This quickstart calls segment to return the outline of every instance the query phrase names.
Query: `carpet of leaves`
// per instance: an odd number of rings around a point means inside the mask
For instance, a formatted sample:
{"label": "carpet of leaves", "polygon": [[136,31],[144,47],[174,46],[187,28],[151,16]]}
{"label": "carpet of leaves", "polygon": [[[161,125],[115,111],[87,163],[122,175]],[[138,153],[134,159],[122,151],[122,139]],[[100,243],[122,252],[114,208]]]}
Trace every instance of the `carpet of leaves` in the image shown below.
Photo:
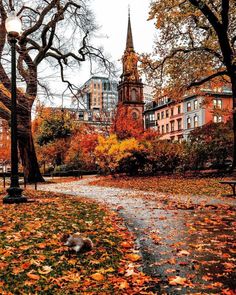
{"label": "carpet of leaves", "polygon": [[229,194],[233,192],[229,186],[220,184],[219,181],[228,180],[230,179],[225,177],[224,178],[216,177],[215,178],[205,177],[200,178],[194,177],[190,177],[176,176],[171,175],[171,176],[145,177],[129,177],[125,176],[119,177],[112,177],[110,176],[98,178],[97,181],[90,182],[90,185],[112,186],[122,188],[133,188],[145,191],[157,192],[161,192],[169,194],[193,195],[218,196],[220,197],[223,194]]}
{"label": "carpet of leaves", "polygon": [[[121,219],[115,214],[96,204],[83,199],[51,193],[27,191],[27,195],[33,198],[35,202],[23,204],[4,205],[0,202],[0,294],[6,295],[17,294],[117,294],[153,294],[149,289],[152,279],[144,274],[139,269],[139,263],[141,258],[133,247],[133,237],[125,228]],[[92,251],[81,254],[70,253],[61,241],[63,234],[76,232],[78,231],[91,238],[95,246]]]}
{"label": "carpet of leaves", "polygon": [[[174,176],[147,177],[107,177],[99,178],[89,184],[111,187],[127,188],[159,193],[164,194],[148,195],[137,192],[136,197],[140,193],[140,198],[144,199],[146,203],[151,205],[148,222],[146,213],[143,217],[147,224],[137,235],[144,248],[143,256],[145,265],[144,269],[146,273],[160,278],[158,294],[215,294],[236,295],[236,237],[235,233],[236,219],[235,207],[224,203],[225,200],[236,200],[220,195],[232,193],[231,189],[224,185],[219,184],[219,181],[229,179],[227,178],[186,178]],[[190,201],[186,203],[177,195],[191,195]],[[191,201],[199,196],[204,196],[204,202],[200,201],[194,205]],[[223,202],[209,204],[215,197]],[[141,216],[143,210],[137,208],[137,215]],[[155,245],[149,243],[150,238]],[[174,198],[169,197],[174,194]]]}

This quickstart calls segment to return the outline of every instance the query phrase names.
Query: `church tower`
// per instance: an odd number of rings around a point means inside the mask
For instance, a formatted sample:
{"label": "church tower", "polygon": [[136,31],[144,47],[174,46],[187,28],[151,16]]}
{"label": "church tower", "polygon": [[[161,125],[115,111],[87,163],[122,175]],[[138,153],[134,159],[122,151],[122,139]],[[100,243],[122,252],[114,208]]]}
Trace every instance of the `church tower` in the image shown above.
{"label": "church tower", "polygon": [[120,106],[121,107],[125,108],[128,115],[132,117],[135,125],[138,125],[143,127],[143,113],[144,109],[143,94],[143,84],[139,75],[137,67],[138,57],[134,49],[130,17],[130,11],[128,17],[128,25],[127,34],[126,47],[124,53],[122,57],[123,70],[122,72],[121,79],[118,85],[118,111]]}

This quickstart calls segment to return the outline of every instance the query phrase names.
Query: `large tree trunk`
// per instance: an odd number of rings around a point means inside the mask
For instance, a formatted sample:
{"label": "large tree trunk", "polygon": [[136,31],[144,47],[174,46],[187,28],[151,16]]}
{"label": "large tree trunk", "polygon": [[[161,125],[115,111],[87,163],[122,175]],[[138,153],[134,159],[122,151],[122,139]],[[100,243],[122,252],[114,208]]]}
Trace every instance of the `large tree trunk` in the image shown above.
{"label": "large tree trunk", "polygon": [[233,161],[232,168],[234,172],[235,177],[236,175],[236,72],[232,78],[231,77],[232,87],[233,105],[233,131],[234,135],[233,150]]}
{"label": "large tree trunk", "polygon": [[28,183],[39,182],[44,182],[44,180],[40,172],[33,141],[31,127],[31,115],[29,109],[28,111],[24,110],[24,114],[18,114],[18,142],[20,154],[21,159],[24,171],[24,175]]}

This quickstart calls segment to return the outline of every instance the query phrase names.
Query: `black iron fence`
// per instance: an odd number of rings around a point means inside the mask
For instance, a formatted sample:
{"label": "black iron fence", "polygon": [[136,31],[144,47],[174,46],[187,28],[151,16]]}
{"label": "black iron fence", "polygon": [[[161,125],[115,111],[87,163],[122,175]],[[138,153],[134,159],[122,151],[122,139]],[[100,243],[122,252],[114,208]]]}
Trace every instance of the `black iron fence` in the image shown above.
{"label": "black iron fence", "polygon": [[[51,171],[53,172],[43,174],[44,177],[48,177],[52,179],[55,177],[73,177],[81,179],[83,176],[88,175],[97,174],[97,171],[93,170],[94,171],[75,170],[70,170],[68,171]],[[10,186],[10,179],[11,173],[9,172],[0,172],[0,179],[2,179],[3,187],[6,188],[9,184]],[[19,180],[20,186],[24,186],[24,190],[27,186],[28,185],[34,186],[35,190],[37,190],[37,188],[38,182],[36,181],[33,183],[29,184],[27,183],[23,173],[19,173]]]}

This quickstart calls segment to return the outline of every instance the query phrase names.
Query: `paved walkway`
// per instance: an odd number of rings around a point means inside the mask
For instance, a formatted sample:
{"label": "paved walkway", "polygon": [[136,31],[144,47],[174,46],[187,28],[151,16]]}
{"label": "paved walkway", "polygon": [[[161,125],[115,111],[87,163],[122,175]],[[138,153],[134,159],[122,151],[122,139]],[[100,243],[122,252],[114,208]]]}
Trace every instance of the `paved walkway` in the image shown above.
{"label": "paved walkway", "polygon": [[[193,294],[199,292],[203,294],[219,294],[221,289],[236,288],[235,283],[236,279],[232,262],[236,261],[235,252],[235,238],[233,228],[233,222],[235,225],[235,212],[231,208],[236,206],[236,199],[225,199],[222,205],[222,199],[215,199],[206,203],[204,197],[192,198],[188,196],[166,196],[166,194],[145,192],[136,190],[93,186],[88,185],[93,178],[88,178],[79,181],[53,184],[42,184],[37,187],[41,190],[45,190],[86,197],[107,205],[113,210],[117,210],[124,219],[128,227],[136,236],[136,244],[143,258],[143,270],[147,273],[160,278],[160,284],[153,289],[159,294]],[[195,205],[203,204],[208,206],[201,207],[195,206],[187,208],[180,205],[190,201]]]}

